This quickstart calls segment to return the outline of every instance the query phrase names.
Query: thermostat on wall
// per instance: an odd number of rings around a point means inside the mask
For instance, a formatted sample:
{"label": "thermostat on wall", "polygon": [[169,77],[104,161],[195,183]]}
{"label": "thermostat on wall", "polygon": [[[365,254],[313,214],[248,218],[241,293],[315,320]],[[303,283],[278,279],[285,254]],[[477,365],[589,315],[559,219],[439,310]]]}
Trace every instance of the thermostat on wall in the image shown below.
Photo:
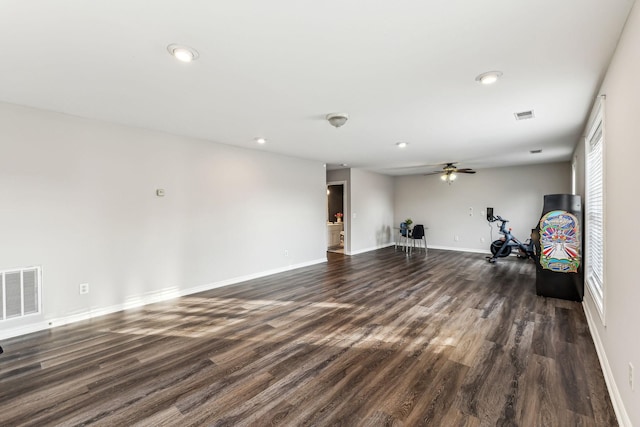
{"label": "thermostat on wall", "polygon": [[164,189],[157,189],[156,191],[156,195],[159,197],[163,197],[165,194],[165,193]]}

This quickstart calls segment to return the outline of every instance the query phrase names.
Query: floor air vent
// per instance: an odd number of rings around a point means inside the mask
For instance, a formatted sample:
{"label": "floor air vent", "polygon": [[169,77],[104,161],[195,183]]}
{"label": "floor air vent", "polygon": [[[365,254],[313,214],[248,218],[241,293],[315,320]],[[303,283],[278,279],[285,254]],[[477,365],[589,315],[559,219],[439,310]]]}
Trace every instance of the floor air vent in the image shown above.
{"label": "floor air vent", "polygon": [[24,269],[0,271],[0,281],[1,285],[0,300],[0,320],[4,320],[22,317],[27,315],[40,313],[40,297],[41,293],[40,280],[41,275],[39,267],[22,268]]}

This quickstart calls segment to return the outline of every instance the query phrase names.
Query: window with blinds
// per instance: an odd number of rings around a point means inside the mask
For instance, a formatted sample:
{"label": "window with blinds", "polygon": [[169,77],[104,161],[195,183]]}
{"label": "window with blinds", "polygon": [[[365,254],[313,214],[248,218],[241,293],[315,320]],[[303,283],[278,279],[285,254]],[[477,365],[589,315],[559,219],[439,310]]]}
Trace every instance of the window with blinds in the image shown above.
{"label": "window with blinds", "polygon": [[40,297],[41,293],[40,284],[40,269],[37,267],[24,268],[24,269],[0,271],[0,321],[5,320],[22,317],[27,315],[40,313]]}
{"label": "window with blinds", "polygon": [[602,97],[598,103],[595,115],[586,138],[586,206],[585,224],[586,238],[585,247],[586,251],[585,276],[587,287],[596,305],[603,322],[605,322],[604,300],[605,296],[604,269],[604,179],[603,171],[604,149],[604,123],[603,116],[604,100]]}

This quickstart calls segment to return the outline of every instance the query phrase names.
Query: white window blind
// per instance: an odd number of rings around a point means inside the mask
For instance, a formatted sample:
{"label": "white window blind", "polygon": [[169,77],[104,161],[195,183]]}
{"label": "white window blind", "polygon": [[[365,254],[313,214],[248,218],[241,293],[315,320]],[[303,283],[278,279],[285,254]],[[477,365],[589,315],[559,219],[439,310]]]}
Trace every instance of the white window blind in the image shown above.
{"label": "white window blind", "polygon": [[586,269],[585,280],[589,291],[596,305],[603,322],[605,321],[604,310],[605,285],[604,280],[604,177],[603,171],[604,159],[604,122],[603,118],[604,98],[599,99],[595,115],[588,132],[586,140],[586,222],[585,226],[586,234]]}

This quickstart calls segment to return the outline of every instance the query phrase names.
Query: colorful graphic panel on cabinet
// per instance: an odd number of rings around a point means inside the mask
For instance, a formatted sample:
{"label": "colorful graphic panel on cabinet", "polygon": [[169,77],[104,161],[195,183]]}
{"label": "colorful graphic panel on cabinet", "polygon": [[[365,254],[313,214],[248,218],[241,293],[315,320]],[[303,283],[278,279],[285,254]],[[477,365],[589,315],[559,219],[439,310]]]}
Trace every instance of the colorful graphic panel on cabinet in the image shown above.
{"label": "colorful graphic panel on cabinet", "polygon": [[580,264],[580,245],[581,247],[578,219],[572,214],[568,212],[560,210],[555,210],[549,212],[542,217],[540,221],[540,243],[541,247],[540,262],[542,268],[557,272],[577,272]]}

